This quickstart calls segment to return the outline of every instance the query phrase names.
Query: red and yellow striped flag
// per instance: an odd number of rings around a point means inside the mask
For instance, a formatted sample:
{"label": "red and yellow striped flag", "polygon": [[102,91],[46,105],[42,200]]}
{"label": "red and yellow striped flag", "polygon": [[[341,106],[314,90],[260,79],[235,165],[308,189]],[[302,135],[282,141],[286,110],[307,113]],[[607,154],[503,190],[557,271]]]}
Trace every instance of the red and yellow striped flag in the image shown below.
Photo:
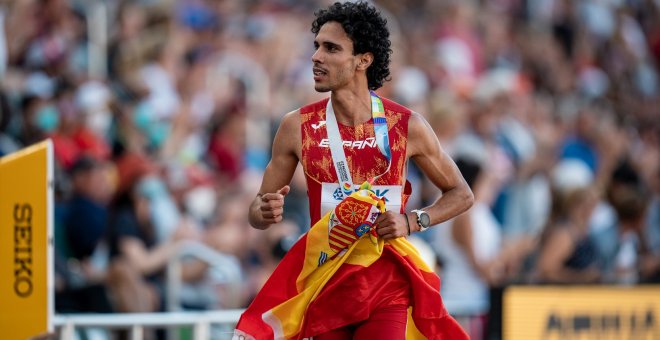
{"label": "red and yellow striped flag", "polygon": [[[327,332],[333,329],[364,320],[381,299],[377,287],[355,287],[355,295],[367,296],[367,300],[349,298],[353,292],[346,290],[351,276],[368,268],[370,275],[391,275],[385,270],[378,270],[394,263],[410,286],[410,305],[406,339],[468,339],[467,335],[445,309],[440,296],[440,279],[423,261],[414,247],[404,238],[385,241],[377,237],[373,229],[373,224],[380,213],[385,212],[385,202],[368,190],[361,190],[344,199],[333,211],[327,214],[318,222],[290,249],[264,286],[241,317],[235,331],[234,339],[302,339]],[[339,310],[353,311],[356,319],[332,317]],[[383,281],[391,278],[374,278]]]}

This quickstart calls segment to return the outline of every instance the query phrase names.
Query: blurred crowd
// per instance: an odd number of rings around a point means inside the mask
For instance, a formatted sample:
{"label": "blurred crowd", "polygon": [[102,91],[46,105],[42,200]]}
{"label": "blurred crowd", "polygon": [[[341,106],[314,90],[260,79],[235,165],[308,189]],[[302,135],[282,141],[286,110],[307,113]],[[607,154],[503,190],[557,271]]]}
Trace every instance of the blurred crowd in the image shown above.
{"label": "blurred crowd", "polygon": [[[0,0],[0,156],[49,137],[54,142],[56,166],[57,311],[145,312],[169,309],[166,268],[176,259],[184,286],[178,297],[185,308],[244,308],[294,241],[309,227],[305,181],[299,170],[294,177],[283,223],[265,231],[254,230],[247,224],[247,208],[258,189],[263,168],[268,163],[272,136],[283,114],[324,96],[314,92],[311,70],[313,12],[332,1],[254,0],[95,0]],[[388,19],[393,45],[392,80],[377,92],[424,115],[474,191],[477,202],[469,212],[415,237],[443,279],[443,297],[451,313],[481,317],[488,314],[491,289],[512,284],[631,284],[660,282],[660,0],[412,0],[374,0]],[[420,208],[440,196],[411,163],[408,174],[415,190],[408,209]],[[217,261],[195,255],[195,249],[207,249],[224,256]],[[473,336],[486,327],[473,322]]]}

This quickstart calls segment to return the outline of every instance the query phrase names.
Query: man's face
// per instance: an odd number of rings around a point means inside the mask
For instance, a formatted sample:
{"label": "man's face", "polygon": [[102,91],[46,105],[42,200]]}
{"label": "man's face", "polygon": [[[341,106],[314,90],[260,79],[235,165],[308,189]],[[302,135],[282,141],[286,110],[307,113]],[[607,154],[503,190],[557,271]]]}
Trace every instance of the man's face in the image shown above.
{"label": "man's face", "polygon": [[319,92],[325,92],[335,90],[351,82],[355,75],[356,66],[360,56],[353,56],[353,43],[340,24],[336,22],[328,22],[321,27],[314,41],[316,51],[312,57],[313,64],[313,72],[315,84],[315,90]]}

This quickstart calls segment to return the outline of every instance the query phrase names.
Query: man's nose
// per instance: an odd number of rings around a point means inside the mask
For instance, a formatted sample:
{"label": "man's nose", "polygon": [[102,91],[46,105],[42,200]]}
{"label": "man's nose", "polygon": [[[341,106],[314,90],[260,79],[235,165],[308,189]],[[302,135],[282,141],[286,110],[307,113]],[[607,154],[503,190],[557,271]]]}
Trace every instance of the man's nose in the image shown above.
{"label": "man's nose", "polygon": [[311,60],[315,63],[322,63],[322,53],[320,48],[316,50],[312,56]]}

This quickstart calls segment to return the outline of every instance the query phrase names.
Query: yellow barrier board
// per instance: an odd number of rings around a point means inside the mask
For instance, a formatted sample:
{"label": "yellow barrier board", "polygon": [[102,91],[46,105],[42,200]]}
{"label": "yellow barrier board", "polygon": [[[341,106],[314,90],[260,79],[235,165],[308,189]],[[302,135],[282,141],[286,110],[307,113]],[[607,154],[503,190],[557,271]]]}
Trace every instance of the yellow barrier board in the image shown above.
{"label": "yellow barrier board", "polygon": [[538,339],[549,340],[570,339],[574,340],[589,339],[660,339],[660,286],[633,286],[629,287],[607,286],[553,286],[551,287],[510,287],[505,290],[503,300],[503,337],[507,340],[517,340]]}
{"label": "yellow barrier board", "polygon": [[0,334],[0,338],[11,340],[23,340],[35,335],[53,331],[52,323],[53,307],[53,279],[52,220],[53,212],[52,181],[53,177],[52,160],[52,142],[45,141],[0,159]]}

